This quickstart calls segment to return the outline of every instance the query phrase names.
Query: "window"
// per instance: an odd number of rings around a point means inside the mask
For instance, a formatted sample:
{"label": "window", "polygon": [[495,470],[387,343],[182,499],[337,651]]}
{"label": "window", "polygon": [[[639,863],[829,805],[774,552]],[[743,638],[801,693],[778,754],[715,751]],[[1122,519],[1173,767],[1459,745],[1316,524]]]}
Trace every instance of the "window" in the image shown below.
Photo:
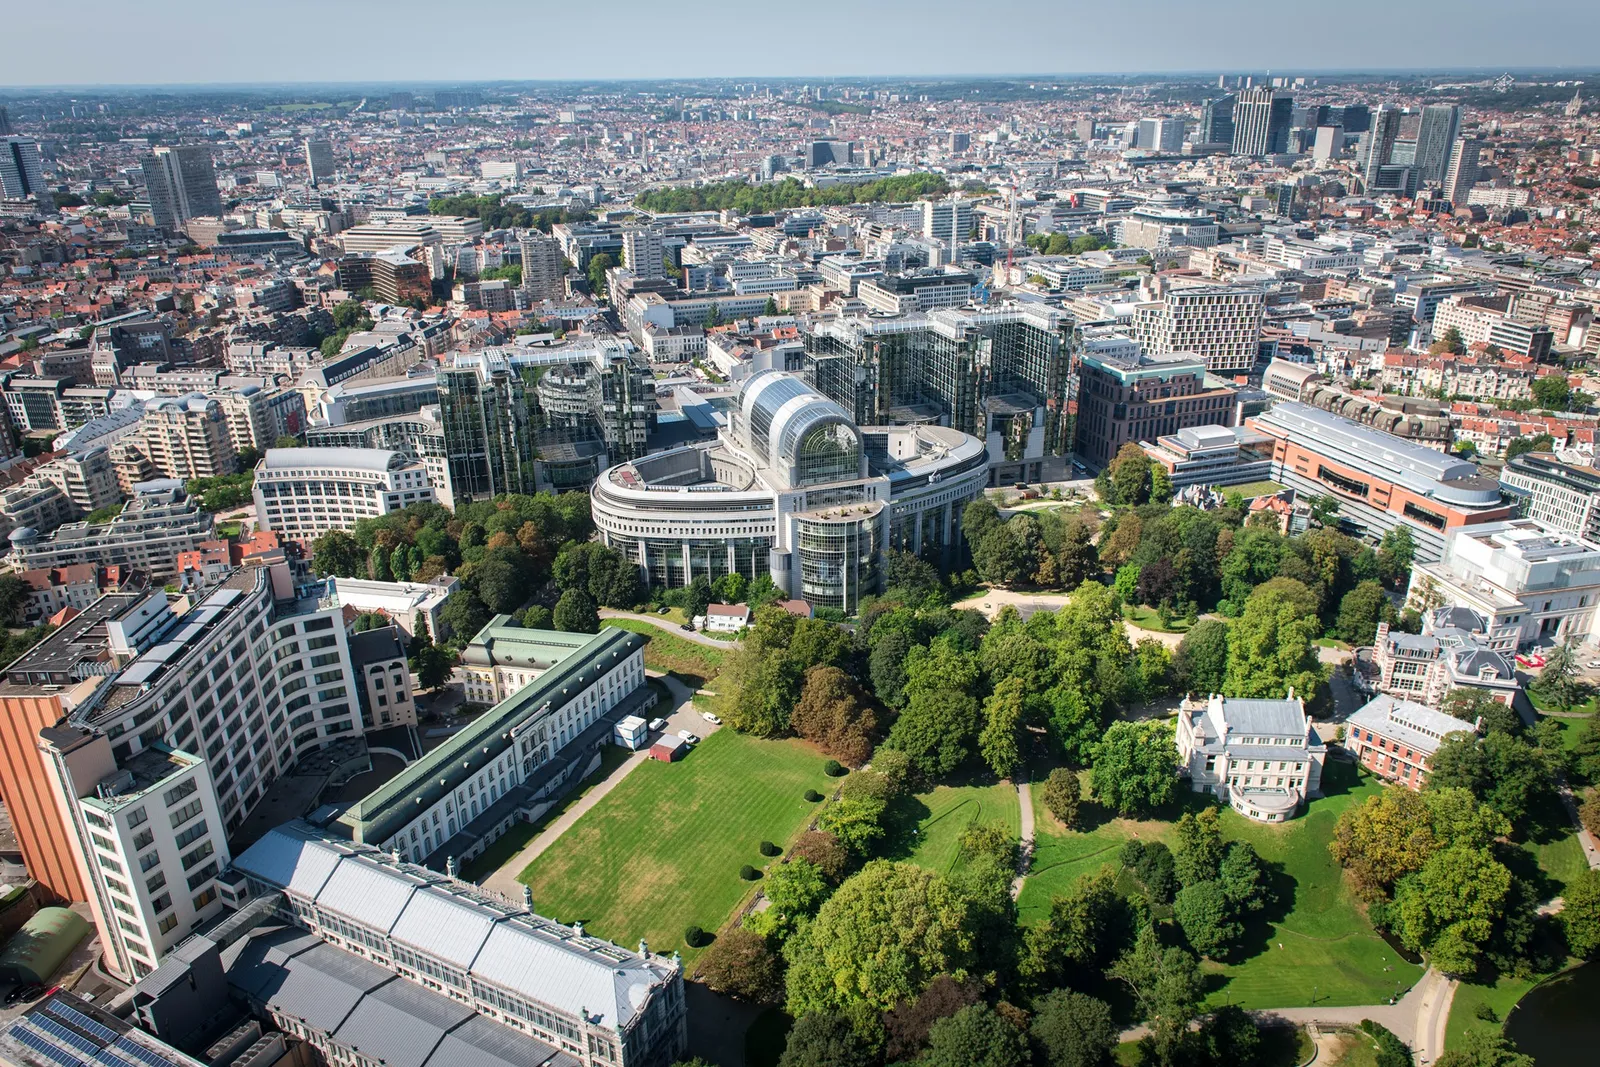
{"label": "window", "polygon": [[208,841],[181,858],[182,865],[185,870],[189,870],[202,860],[214,853],[214,845]]}
{"label": "window", "polygon": [[158,871],[146,880],[147,891],[154,892],[165,885],[166,879],[164,872]]}
{"label": "window", "polygon": [[186,829],[175,838],[176,847],[181,849],[198,840],[207,833],[206,821],[202,819]]}
{"label": "window", "polygon": [[164,793],[163,800],[167,807],[171,807],[184,798],[196,792],[198,786],[196,778],[190,778]]}
{"label": "window", "polygon": [[203,909],[216,899],[216,892],[214,887],[209,887],[192,899],[192,903],[195,910],[199,911]]}
{"label": "window", "polygon": [[142,872],[147,872],[152,868],[158,865],[160,861],[159,852],[153,851],[143,855],[139,859],[139,865]]}
{"label": "window", "polygon": [[191,818],[200,813],[202,809],[202,801],[198,798],[171,813],[170,818],[172,828],[176,829]]}

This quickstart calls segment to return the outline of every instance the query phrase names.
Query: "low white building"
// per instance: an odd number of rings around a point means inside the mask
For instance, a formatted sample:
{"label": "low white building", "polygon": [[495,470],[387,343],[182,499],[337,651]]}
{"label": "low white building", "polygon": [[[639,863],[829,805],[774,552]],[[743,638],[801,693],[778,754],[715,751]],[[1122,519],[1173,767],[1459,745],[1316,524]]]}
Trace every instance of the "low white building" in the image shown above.
{"label": "low white building", "polygon": [[1229,698],[1214,694],[1204,703],[1185,704],[1178,715],[1176,739],[1181,773],[1188,777],[1195,792],[1209,792],[1249,819],[1265,822],[1282,822],[1293,816],[1303,800],[1318,793],[1327,750],[1313,730],[1300,698],[1276,699]]}
{"label": "low white building", "polygon": [[1441,606],[1467,606],[1484,618],[1491,648],[1511,643],[1510,651],[1538,643],[1589,642],[1594,635],[1595,614],[1600,601],[1600,545],[1562,532],[1530,518],[1460,527],[1449,532],[1440,560],[1414,564],[1407,602],[1425,614]]}
{"label": "low white building", "polygon": [[709,632],[736,633],[749,625],[750,617],[750,610],[747,604],[728,605],[722,604],[710,604],[703,619],[702,629]]}
{"label": "low white building", "polygon": [[355,448],[269,448],[255,470],[254,499],[260,528],[276,531],[291,539],[309,540],[331,530],[346,530],[360,519],[377,517],[418,502],[434,502],[435,496],[424,463],[397,451]]}
{"label": "low white building", "polygon": [[409,638],[415,636],[420,623],[434,641],[441,641],[450,636],[449,627],[441,618],[442,608],[459,588],[459,580],[449,575],[440,575],[428,582],[387,582],[361,578],[328,577],[325,598],[326,606],[350,607],[359,613],[381,614],[403,630]]}

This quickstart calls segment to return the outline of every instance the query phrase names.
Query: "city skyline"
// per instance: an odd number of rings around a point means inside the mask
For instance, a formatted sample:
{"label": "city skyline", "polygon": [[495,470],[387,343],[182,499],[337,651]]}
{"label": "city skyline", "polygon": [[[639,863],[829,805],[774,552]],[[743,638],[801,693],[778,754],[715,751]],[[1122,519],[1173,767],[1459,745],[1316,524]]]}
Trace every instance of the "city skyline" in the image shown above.
{"label": "city skyline", "polygon": [[[770,50],[756,71],[737,49],[698,47],[720,28],[749,43],[780,42],[795,28],[793,12],[752,10],[723,0],[671,8],[627,0],[609,7],[604,50],[538,48],[546,13],[537,7],[491,0],[459,24],[441,22],[436,12],[412,0],[387,5],[287,3],[281,12],[290,24],[317,25],[339,49],[339,79],[328,79],[329,62],[318,51],[241,42],[231,9],[174,0],[140,9],[136,19],[124,5],[88,0],[80,6],[70,67],[54,48],[11,54],[0,82],[9,87],[266,84],[391,82],[399,69],[429,69],[431,80],[522,80],[835,77],[1068,76],[1213,70],[1358,71],[1527,67],[1580,69],[1594,61],[1586,44],[1600,28],[1600,7],[1577,0],[1533,0],[1487,35],[1460,4],[1427,3],[1407,13],[1430,27],[1428,35],[1372,33],[1394,9],[1371,0],[1345,6],[1336,20],[1255,0],[1214,7],[1160,0],[1144,9],[1138,24],[1083,35],[1082,27],[1103,27],[1103,11],[1078,2],[1043,10],[1011,0],[988,7],[985,24],[1027,27],[983,54],[974,53],[970,33],[949,31],[970,10],[941,0],[864,7],[826,0],[807,9],[819,23],[835,18],[845,30],[889,43],[865,54],[853,48]],[[39,8],[14,12],[10,25],[19,40],[58,38],[60,23]],[[525,27],[533,46],[485,58],[483,28],[498,20],[512,39]],[[359,48],[380,14],[385,25],[427,27],[427,33],[386,35],[380,48]],[[682,40],[686,50],[663,49],[662,42]],[[582,39],[582,29],[561,36]]]}

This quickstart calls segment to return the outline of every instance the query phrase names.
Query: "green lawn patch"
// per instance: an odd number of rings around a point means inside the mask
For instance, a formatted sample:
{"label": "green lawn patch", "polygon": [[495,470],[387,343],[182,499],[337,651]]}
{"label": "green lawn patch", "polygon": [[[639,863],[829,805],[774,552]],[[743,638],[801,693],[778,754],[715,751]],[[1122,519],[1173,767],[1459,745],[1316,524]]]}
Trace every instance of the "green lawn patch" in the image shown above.
{"label": "green lawn patch", "polygon": [[1377,1067],[1376,1053],[1378,1048],[1372,1038],[1356,1029],[1339,1029],[1338,1035],[1342,1043],[1329,1062],[1327,1067]]}
{"label": "green lawn patch", "polygon": [[1566,888],[1588,869],[1588,863],[1577,837],[1576,829],[1569,827],[1569,831],[1551,841],[1543,842],[1527,841],[1520,846],[1533,857],[1539,868],[1564,893]]}
{"label": "green lawn patch", "polygon": [[476,882],[493,873],[516,856],[525,847],[552,821],[624,763],[632,754],[629,750],[620,746],[609,744],[602,749],[600,766],[534,822],[519,821],[504,835],[495,841],[477,857],[463,866],[461,876],[464,880]]}
{"label": "green lawn patch", "polygon": [[1139,628],[1155,632],[1170,633],[1186,633],[1190,626],[1180,618],[1175,616],[1169,624],[1163,624],[1157,610],[1143,606],[1124,605],[1122,609],[1124,618],[1133,625]]}
{"label": "green lawn patch", "polygon": [[1312,801],[1306,811],[1286,824],[1259,824],[1225,808],[1222,813],[1225,838],[1249,841],[1269,864],[1278,866],[1278,890],[1288,898],[1287,911],[1280,905],[1276,922],[1258,921],[1247,926],[1247,950],[1253,954],[1239,962],[1210,967],[1223,980],[1210,997],[1212,1004],[1232,1003],[1250,1009],[1317,1005],[1337,1006],[1381,1003],[1409,989],[1421,976],[1424,968],[1405,962],[1371,927],[1327,847],[1339,814],[1383,788],[1375,779],[1360,775],[1351,765],[1329,761],[1323,778],[1327,795]]}
{"label": "green lawn patch", "polygon": [[681,675],[693,687],[708,681],[717,674],[727,653],[722,650],[704,646],[675,635],[668,629],[638,620],[609,618],[602,620],[602,625],[624,629],[646,636],[649,640],[644,651],[645,666],[649,669]]}
{"label": "green lawn patch", "polygon": [[[1472,984],[1462,981],[1455,990],[1447,1023],[1446,1038],[1446,1050],[1457,1047],[1463,1035],[1469,1029],[1499,1032],[1507,1015],[1520,999],[1543,979],[1542,978],[1520,979],[1503,974],[1493,985]],[[1484,1005],[1494,1014],[1492,1020],[1480,1018],[1479,1012]]]}
{"label": "green lawn patch", "polygon": [[691,923],[712,932],[720,928],[745,896],[761,884],[741,881],[738,870],[746,863],[761,869],[773,862],[759,853],[760,841],[788,842],[799,833],[816,806],[803,799],[807,789],[828,790],[831,781],[823,774],[824,757],[803,741],[763,741],[723,729],[708,737],[679,763],[647,761],[607,794],[518,876],[532,888],[536,910],[566,922],[582,920],[589,932],[631,947],[644,937],[657,952],[680,948],[690,960],[699,953],[682,945],[684,931]]}
{"label": "green lawn patch", "polygon": [[[1126,841],[1135,837],[1147,842],[1170,839],[1173,824],[1168,821],[1112,818],[1098,822],[1086,831],[1066,830],[1045,808],[1042,801],[1043,779],[1041,775],[1035,777],[1032,793],[1035,819],[1035,847],[1033,860],[1018,901],[1020,921],[1031,924],[1045,919],[1053,898],[1066,895],[1080,876],[1098,871],[1108,864],[1120,870],[1119,850]],[[1081,810],[1091,821],[1099,815],[1098,806],[1086,801]]]}
{"label": "green lawn patch", "polygon": [[1247,500],[1258,497],[1274,495],[1283,490],[1285,486],[1270,480],[1263,480],[1232,486],[1215,486],[1217,490],[1225,495],[1236,491]]}
{"label": "green lawn patch", "polygon": [[959,838],[968,827],[975,824],[1001,825],[1014,835],[1020,833],[1020,805],[1015,787],[1005,782],[989,785],[937,786],[930,792],[916,795],[915,799],[927,813],[917,825],[909,858],[911,862],[942,874],[949,874],[959,863]]}

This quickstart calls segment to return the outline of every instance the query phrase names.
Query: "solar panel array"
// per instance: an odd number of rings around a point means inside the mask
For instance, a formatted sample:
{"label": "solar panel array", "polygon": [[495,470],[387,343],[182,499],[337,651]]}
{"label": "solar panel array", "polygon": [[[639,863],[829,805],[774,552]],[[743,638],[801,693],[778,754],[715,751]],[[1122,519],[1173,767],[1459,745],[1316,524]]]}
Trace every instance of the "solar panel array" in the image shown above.
{"label": "solar panel array", "polygon": [[58,1067],[177,1067],[175,1061],[157,1051],[138,1044],[125,1035],[65,1003],[53,999],[14,1022],[9,1029],[9,1036]]}

